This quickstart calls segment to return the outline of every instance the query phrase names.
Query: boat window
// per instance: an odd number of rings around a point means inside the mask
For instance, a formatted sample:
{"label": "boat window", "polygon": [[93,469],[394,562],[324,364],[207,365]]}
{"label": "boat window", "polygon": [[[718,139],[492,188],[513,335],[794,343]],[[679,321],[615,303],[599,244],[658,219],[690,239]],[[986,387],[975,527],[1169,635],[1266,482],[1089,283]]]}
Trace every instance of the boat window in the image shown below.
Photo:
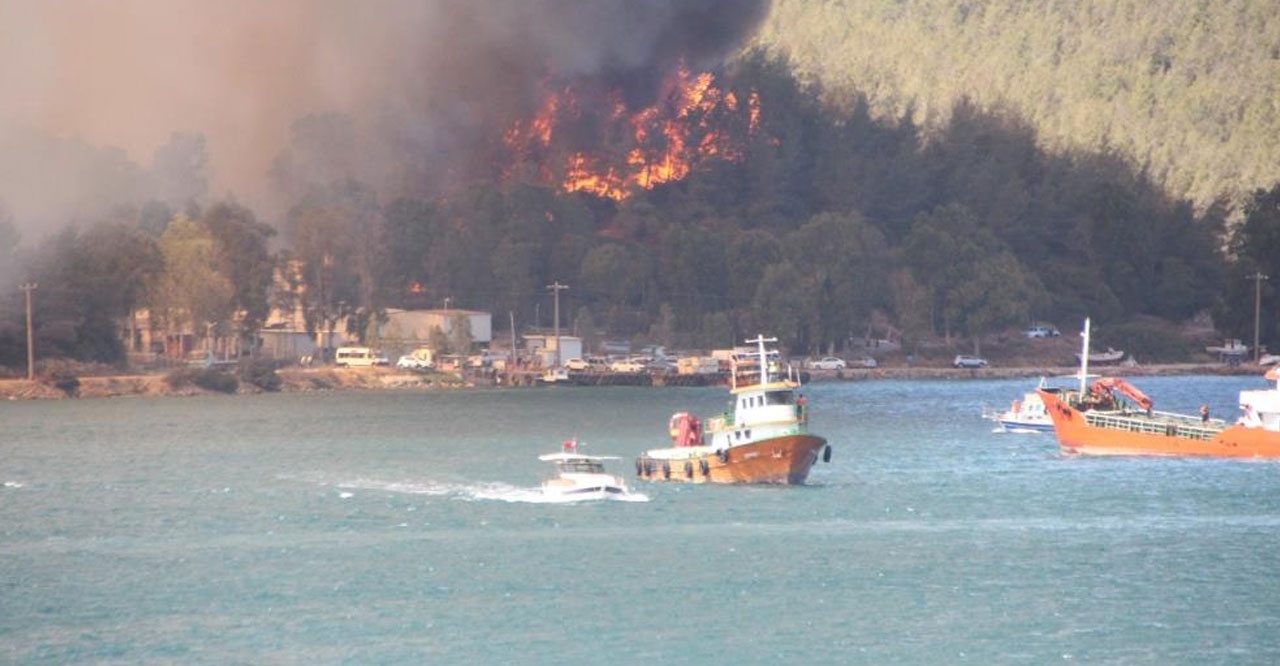
{"label": "boat window", "polygon": [[794,397],[792,392],[788,391],[780,391],[778,392],[772,392],[767,394],[766,397],[767,404],[774,405],[789,405],[794,404]]}
{"label": "boat window", "polygon": [[598,473],[603,472],[603,464],[598,462],[590,461],[565,461],[560,464],[560,469],[562,472],[579,473]]}

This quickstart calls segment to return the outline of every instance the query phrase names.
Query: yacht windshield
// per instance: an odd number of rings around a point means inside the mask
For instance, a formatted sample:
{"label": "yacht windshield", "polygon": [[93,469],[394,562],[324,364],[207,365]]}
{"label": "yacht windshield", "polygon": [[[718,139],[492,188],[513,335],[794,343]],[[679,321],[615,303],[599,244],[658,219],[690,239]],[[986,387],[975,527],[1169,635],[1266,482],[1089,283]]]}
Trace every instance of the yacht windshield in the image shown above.
{"label": "yacht windshield", "polygon": [[603,464],[599,462],[586,460],[572,460],[560,462],[558,466],[561,472],[574,473],[599,473],[603,472]]}

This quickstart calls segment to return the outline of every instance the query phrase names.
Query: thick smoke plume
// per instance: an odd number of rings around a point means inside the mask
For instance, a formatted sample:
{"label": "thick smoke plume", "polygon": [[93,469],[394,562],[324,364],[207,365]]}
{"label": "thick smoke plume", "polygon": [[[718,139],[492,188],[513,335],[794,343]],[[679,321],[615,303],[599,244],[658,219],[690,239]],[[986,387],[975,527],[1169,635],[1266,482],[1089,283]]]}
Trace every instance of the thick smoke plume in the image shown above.
{"label": "thick smoke plume", "polygon": [[619,91],[631,106],[649,103],[679,61],[693,68],[712,67],[747,38],[768,11],[768,0],[469,0],[61,0],[57,2],[0,1],[0,194],[25,232],[38,223],[63,223],[114,194],[135,198],[154,190],[153,156],[176,132],[204,134],[210,159],[210,196],[230,194],[253,206],[268,200],[272,162],[288,148],[295,120],[328,114],[348,118],[356,141],[352,164],[357,174],[381,186],[409,172],[419,178],[440,178],[463,171],[482,143],[505,124],[533,113],[547,88],[574,82]]}

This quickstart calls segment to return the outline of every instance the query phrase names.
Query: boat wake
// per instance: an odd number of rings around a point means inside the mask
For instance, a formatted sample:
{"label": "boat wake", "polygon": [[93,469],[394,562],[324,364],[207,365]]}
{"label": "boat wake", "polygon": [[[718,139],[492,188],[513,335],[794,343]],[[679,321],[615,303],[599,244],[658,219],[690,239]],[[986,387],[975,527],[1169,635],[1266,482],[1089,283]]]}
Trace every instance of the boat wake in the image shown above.
{"label": "boat wake", "polygon": [[483,483],[463,483],[403,480],[397,481],[364,478],[341,480],[327,480],[317,475],[280,475],[281,479],[298,479],[336,488],[341,499],[351,499],[359,492],[380,492],[411,495],[427,495],[462,501],[501,501],[513,503],[558,504],[594,501],[649,502],[648,496],[640,493],[631,493],[627,495],[581,495],[569,497],[545,495],[539,487],[522,487],[499,482]]}
{"label": "boat wake", "polygon": [[1023,428],[1015,427],[1009,428],[1002,426],[997,426],[992,429],[992,433],[1003,434],[1039,434],[1043,431],[1032,428]]}
{"label": "boat wake", "polygon": [[540,488],[513,488],[508,490],[496,492],[485,492],[477,494],[474,499],[503,501],[513,503],[554,504],[566,504],[599,501],[632,502],[649,502],[649,496],[640,493],[618,494],[584,494],[568,496],[562,495],[550,495],[543,493]]}

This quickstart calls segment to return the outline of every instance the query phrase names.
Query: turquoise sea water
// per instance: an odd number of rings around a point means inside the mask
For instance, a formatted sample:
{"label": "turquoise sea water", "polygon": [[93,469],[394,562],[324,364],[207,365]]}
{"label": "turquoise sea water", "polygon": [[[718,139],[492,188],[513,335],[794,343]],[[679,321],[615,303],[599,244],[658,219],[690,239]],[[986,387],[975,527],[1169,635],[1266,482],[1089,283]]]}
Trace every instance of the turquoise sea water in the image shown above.
{"label": "turquoise sea water", "polygon": [[[593,453],[623,456],[613,470],[632,479],[634,455],[665,442],[667,416],[680,409],[715,414],[727,403],[723,389],[619,388],[6,402],[0,408],[0,662],[27,664],[997,664],[1280,664],[1280,462],[1062,457],[1051,435],[997,434],[980,416],[983,406],[1003,407],[1034,385],[1033,380],[821,383],[806,387],[814,429],[830,439],[836,455],[801,487],[682,486],[634,482],[648,502],[541,503],[535,488],[551,468],[535,458],[575,436]],[[1179,377],[1135,380],[1164,409],[1191,411],[1207,401],[1218,415],[1231,416],[1239,389],[1264,387],[1261,378]]]}

